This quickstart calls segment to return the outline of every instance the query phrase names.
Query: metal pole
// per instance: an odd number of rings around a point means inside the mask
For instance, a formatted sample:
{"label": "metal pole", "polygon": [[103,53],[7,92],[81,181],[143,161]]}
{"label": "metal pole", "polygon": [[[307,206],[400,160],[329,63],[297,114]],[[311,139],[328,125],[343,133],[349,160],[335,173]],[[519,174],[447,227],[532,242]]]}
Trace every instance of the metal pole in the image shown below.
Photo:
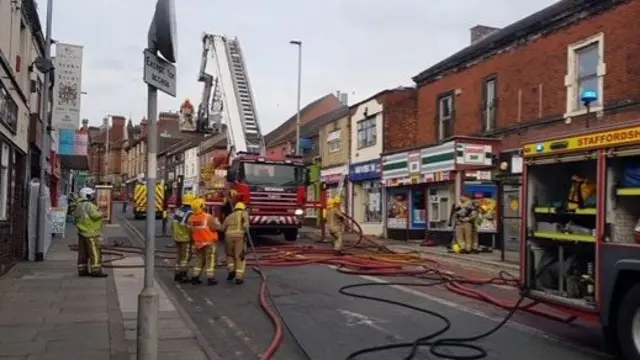
{"label": "metal pole", "polygon": [[298,63],[297,86],[297,104],[296,127],[296,155],[301,155],[300,133],[301,113],[301,84],[302,62],[302,41],[291,41],[290,43],[298,47]]}
{"label": "metal pole", "polygon": [[[47,164],[47,155],[51,147],[49,140],[51,125],[50,121],[51,117],[49,96],[49,88],[51,81],[51,74],[52,68],[44,73],[44,86],[42,92],[42,103],[39,105],[43,108],[42,115],[42,123],[43,127],[42,132],[40,160],[40,181],[38,202],[37,215],[37,222],[38,230],[34,249],[36,261],[43,261],[43,250],[46,233],[45,218],[47,210],[47,195],[45,189],[45,180]],[[43,56],[45,63],[49,63],[51,59],[52,12],[53,4],[53,0],[48,0],[47,4],[46,23],[45,47]]]}
{"label": "metal pole", "polygon": [[[148,126],[147,143],[148,154],[147,165],[147,197],[146,230],[144,286],[138,298],[137,339],[137,360],[156,360],[158,349],[158,331],[157,327],[158,319],[159,297],[154,287],[155,247],[155,192],[157,172],[157,149],[158,145],[157,112],[158,93],[156,88],[147,85],[148,98],[147,111]],[[157,49],[154,42],[149,41],[148,48],[151,52],[156,53]]]}

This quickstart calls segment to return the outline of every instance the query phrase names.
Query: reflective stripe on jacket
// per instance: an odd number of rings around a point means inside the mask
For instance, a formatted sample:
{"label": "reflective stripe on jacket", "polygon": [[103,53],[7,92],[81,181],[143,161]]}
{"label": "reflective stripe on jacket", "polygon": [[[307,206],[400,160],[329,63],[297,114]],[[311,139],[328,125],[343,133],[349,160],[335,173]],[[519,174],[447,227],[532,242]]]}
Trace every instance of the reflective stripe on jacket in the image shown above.
{"label": "reflective stripe on jacket", "polygon": [[232,236],[235,235],[243,236],[245,232],[245,226],[248,226],[249,222],[249,218],[248,214],[246,210],[239,209],[235,209],[225,220],[223,226],[225,233]]}
{"label": "reflective stripe on jacket", "polygon": [[171,228],[174,239],[174,241],[179,242],[188,242],[191,240],[189,232],[189,228],[187,222],[188,218],[193,214],[190,206],[183,205],[172,215],[171,220]]}

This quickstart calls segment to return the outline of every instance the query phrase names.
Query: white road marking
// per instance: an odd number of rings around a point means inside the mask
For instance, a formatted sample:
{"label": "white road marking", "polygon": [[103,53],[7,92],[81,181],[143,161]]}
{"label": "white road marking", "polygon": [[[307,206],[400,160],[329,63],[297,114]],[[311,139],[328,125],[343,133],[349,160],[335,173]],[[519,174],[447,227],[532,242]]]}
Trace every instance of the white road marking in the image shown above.
{"label": "white road marking", "polygon": [[376,330],[392,336],[394,338],[398,340],[403,339],[390,331],[375,323],[386,323],[387,321],[380,319],[369,317],[365,315],[347,310],[341,309],[336,310],[343,315],[347,320],[346,326],[351,326],[364,325],[372,328]]}
{"label": "white road marking", "polygon": [[251,348],[252,348],[252,341],[245,332],[242,331],[232,320],[225,316],[221,316],[220,318],[225,324],[228,328],[235,332],[235,335],[239,337],[245,344]]}

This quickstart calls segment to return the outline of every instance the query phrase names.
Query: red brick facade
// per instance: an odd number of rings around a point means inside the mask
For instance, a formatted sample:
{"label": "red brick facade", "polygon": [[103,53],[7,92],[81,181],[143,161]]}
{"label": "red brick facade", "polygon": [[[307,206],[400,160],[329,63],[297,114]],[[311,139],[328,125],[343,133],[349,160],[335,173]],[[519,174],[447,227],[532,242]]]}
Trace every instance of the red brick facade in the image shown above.
{"label": "red brick facade", "polygon": [[[628,1],[620,5],[581,19],[588,11],[566,15],[567,23],[554,30],[544,30],[499,49],[487,50],[482,59],[469,57],[466,63],[438,75],[418,88],[416,118],[412,119],[411,106],[413,99],[409,98],[385,109],[385,153],[404,149],[429,146],[437,143],[437,100],[439,95],[446,92],[454,92],[453,135],[488,136],[503,137],[503,149],[519,148],[523,142],[584,129],[587,116],[592,128],[640,118],[640,62],[637,55],[640,50],[640,26],[634,16],[640,12],[640,2]],[[568,71],[568,46],[597,34],[604,33],[604,49],[603,58],[606,68],[603,93],[604,110],[601,118],[596,120],[596,113],[573,117],[570,124],[566,124],[564,116],[567,110],[567,91],[565,87],[565,77]],[[484,81],[489,75],[497,78],[497,101],[496,129],[484,132],[482,115],[483,87]]]}

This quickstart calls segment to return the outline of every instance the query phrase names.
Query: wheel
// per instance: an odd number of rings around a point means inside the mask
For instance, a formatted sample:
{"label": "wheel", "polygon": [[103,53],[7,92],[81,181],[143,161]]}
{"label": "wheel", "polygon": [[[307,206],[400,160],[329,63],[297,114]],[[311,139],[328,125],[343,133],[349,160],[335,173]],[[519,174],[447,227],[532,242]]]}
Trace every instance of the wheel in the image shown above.
{"label": "wheel", "polygon": [[620,348],[620,353],[623,359],[630,360],[640,360],[640,284],[635,284],[624,296],[618,309],[617,318],[617,326],[618,344]]}
{"label": "wheel", "polygon": [[286,229],[283,231],[284,235],[286,241],[288,241],[292,242],[297,240],[298,234],[298,229],[296,228],[294,229]]}

